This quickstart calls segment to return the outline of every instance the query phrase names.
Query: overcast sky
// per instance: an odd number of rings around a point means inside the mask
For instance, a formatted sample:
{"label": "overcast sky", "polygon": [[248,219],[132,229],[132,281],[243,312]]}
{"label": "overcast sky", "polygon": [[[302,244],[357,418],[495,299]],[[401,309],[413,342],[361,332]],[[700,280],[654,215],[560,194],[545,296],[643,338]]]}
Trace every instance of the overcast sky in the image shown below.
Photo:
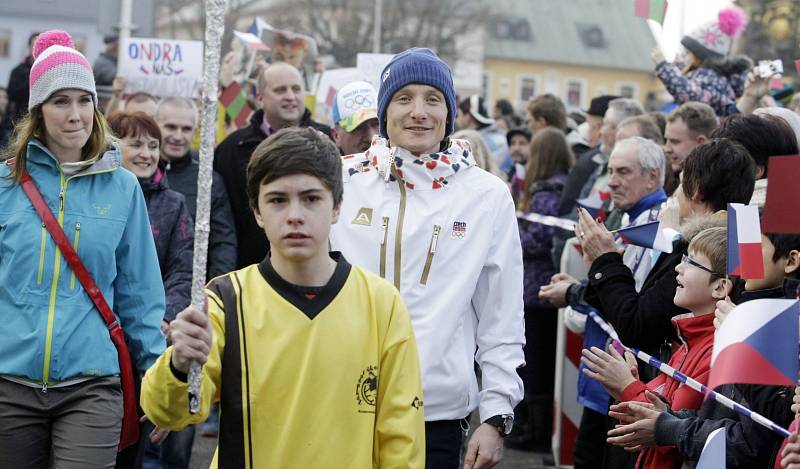
{"label": "overcast sky", "polygon": [[[669,0],[668,7],[661,37],[661,43],[666,58],[671,59],[680,47],[681,31],[681,21],[683,18],[683,35],[709,21],[716,20],[718,11],[723,8],[732,4],[731,0]],[[651,22],[651,26],[654,31],[654,35],[658,40],[660,26]]]}

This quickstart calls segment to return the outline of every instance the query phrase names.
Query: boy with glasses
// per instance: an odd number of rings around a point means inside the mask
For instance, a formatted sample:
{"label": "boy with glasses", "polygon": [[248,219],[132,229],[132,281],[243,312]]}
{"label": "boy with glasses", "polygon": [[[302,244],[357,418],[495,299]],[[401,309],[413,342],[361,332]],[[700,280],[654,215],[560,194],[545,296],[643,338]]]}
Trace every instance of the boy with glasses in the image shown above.
{"label": "boy with glasses", "polygon": [[[733,281],[726,276],[727,230],[723,227],[714,227],[702,231],[691,240],[688,251],[676,268],[678,284],[674,298],[674,304],[690,311],[690,313],[673,317],[672,321],[680,341],[679,346],[670,359],[669,365],[705,384],[709,378],[711,356],[713,349],[715,311],[717,302],[726,298],[733,290]],[[635,368],[612,347],[607,353],[593,346],[590,350],[584,349],[582,360],[585,374],[601,383],[612,396],[619,401],[633,401],[649,403],[658,411],[666,411],[666,402],[674,411],[698,409],[703,402],[704,396],[663,373],[646,384],[638,380]],[[608,442],[632,451],[641,450],[636,466],[647,469],[674,467],[680,464],[685,457],[672,446],[653,447],[638,433],[627,424],[610,430]],[[619,414],[612,412],[611,417],[619,418]]]}

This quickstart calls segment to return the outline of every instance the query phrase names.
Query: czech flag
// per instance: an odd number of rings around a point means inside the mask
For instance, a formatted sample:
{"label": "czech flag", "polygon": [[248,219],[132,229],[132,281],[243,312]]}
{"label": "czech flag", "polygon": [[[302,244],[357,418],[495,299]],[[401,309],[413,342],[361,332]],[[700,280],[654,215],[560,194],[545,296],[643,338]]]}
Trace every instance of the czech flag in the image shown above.
{"label": "czech flag", "polygon": [[764,279],[764,274],[760,224],[757,206],[734,203],[729,203],[727,213],[728,217],[727,230],[727,274],[736,275],[744,279]]}
{"label": "czech flag", "polygon": [[256,37],[260,39],[264,30],[272,30],[274,29],[270,24],[265,22],[261,17],[256,17],[248,30],[248,32],[252,34]]}
{"label": "czech flag", "polygon": [[723,384],[756,384],[778,386],[796,386],[799,366],[798,354],[800,350],[800,301],[780,299],[759,299],[743,303],[732,310],[715,334],[708,388],[712,389]]}
{"label": "czech flag", "polygon": [[235,36],[243,42],[249,48],[254,50],[269,51],[271,50],[267,45],[262,42],[260,38],[251,33],[247,32],[233,31]]}
{"label": "czech flag", "polygon": [[662,228],[660,220],[653,222],[620,229],[616,231],[622,241],[627,244],[634,245],[669,253],[673,252],[673,241],[678,233],[677,231],[670,228]]}
{"label": "czech flag", "polygon": [[610,192],[597,191],[585,198],[576,200],[577,205],[582,208],[586,209],[593,218],[599,218],[604,221],[606,215],[605,208],[611,197]]}

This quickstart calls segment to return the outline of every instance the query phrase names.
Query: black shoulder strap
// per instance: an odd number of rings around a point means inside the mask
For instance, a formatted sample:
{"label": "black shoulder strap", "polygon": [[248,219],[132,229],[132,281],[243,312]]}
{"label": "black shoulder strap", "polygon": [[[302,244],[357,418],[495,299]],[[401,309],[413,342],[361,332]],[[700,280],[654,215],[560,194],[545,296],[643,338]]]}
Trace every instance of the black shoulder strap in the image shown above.
{"label": "black shoulder strap", "polygon": [[[252,436],[250,422],[250,406],[247,402],[247,422],[245,422],[243,395],[249,400],[249,377],[247,371],[247,364],[246,342],[244,342],[244,365],[242,359],[239,329],[242,330],[241,338],[245,336],[244,323],[242,312],[241,286],[236,272],[216,279],[208,287],[221,299],[225,318],[225,345],[222,357],[220,415],[218,468],[223,469],[252,468]],[[246,380],[246,394],[242,392],[242,374],[244,370]],[[245,442],[244,425],[248,426],[248,438]],[[245,445],[248,445],[250,458],[246,458]],[[234,281],[238,288],[239,296],[234,287]]]}

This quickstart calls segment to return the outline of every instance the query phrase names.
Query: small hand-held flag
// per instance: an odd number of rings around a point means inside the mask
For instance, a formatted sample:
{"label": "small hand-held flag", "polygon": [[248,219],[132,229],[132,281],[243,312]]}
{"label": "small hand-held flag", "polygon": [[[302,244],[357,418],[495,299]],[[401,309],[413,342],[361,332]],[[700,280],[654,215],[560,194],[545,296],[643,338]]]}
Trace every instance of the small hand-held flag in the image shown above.
{"label": "small hand-held flag", "polygon": [[223,91],[219,98],[219,101],[225,109],[226,113],[235,123],[237,128],[241,128],[246,125],[252,111],[247,102],[245,91],[241,87],[238,83],[234,81],[226,88]]}
{"label": "small hand-held flag", "polygon": [[270,24],[266,22],[260,17],[256,17],[251,25],[247,31],[252,34],[256,37],[260,39],[264,30],[270,30],[274,29]]}
{"label": "small hand-held flag", "polygon": [[585,198],[576,200],[576,204],[580,207],[588,211],[593,218],[599,218],[601,221],[605,219],[606,212],[605,211],[611,196],[609,192],[596,191]]}
{"label": "small hand-held flag", "polygon": [[624,243],[643,247],[669,253],[673,252],[673,241],[679,232],[670,228],[663,228],[660,221],[653,222],[620,229],[615,231]]}
{"label": "small hand-held flag", "polygon": [[799,367],[798,359],[800,336],[800,301],[781,299],[759,299],[746,302],[734,308],[728,315],[715,335],[708,387],[712,389],[723,384],[756,384],[778,386],[795,386]]}
{"label": "small hand-held flag", "polygon": [[663,25],[664,20],[667,8],[667,0],[634,0],[634,10],[635,16],[655,21]]}
{"label": "small hand-held flag", "polygon": [[761,234],[758,210],[757,206],[732,203],[728,205],[727,242],[727,274],[739,276],[744,279],[764,279],[763,255],[761,249]]}
{"label": "small hand-held flag", "polygon": [[763,233],[783,233],[796,234],[800,233],[800,210],[797,209],[796,198],[797,177],[800,172],[800,156],[791,156],[771,157],[768,162],[769,168],[767,190],[767,195],[763,218],[764,224]]}
{"label": "small hand-held flag", "polygon": [[260,38],[253,34],[248,32],[233,31],[234,35],[240,40],[248,47],[254,50],[269,51],[271,50],[267,45],[262,42]]}
{"label": "small hand-held flag", "polygon": [[703,448],[701,455],[697,464],[696,469],[717,469],[726,467],[726,428],[722,427],[710,433]]}

